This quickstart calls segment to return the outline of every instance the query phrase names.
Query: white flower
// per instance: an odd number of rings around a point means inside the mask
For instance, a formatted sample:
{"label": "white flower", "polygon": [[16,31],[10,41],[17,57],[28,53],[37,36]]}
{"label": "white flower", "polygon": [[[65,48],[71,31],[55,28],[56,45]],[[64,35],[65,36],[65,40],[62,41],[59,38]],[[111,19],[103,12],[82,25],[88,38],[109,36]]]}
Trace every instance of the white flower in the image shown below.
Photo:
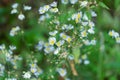
{"label": "white flower", "polygon": [[64,44],[64,40],[61,40],[59,41],[55,44],[59,47],[63,45]]}
{"label": "white flower", "polygon": [[117,43],[120,43],[120,37],[117,37],[115,38]]}
{"label": "white flower", "polygon": [[91,13],[92,17],[96,17],[98,15],[93,11],[91,11]]}
{"label": "white flower", "polygon": [[12,9],[11,14],[13,14],[18,13],[17,9]]}
{"label": "white flower", "polygon": [[83,15],[83,20],[88,20],[88,18],[86,14]]}
{"label": "white flower", "polygon": [[88,32],[91,34],[94,34],[95,33],[94,28],[90,28],[89,30],[88,28]]}
{"label": "white flower", "polygon": [[76,23],[80,22],[82,17],[82,12],[79,12],[72,15],[72,20],[75,20]]}
{"label": "white flower", "polygon": [[68,59],[73,60],[74,60],[74,56],[72,54],[68,56]]}
{"label": "white flower", "polygon": [[28,79],[32,78],[31,77],[31,76],[30,72],[25,72],[23,76],[23,78]]}
{"label": "white flower", "polygon": [[43,71],[43,70],[39,68],[40,69],[36,70],[38,71],[33,74],[37,77],[44,72]]}
{"label": "white flower", "polygon": [[119,33],[118,33],[113,30],[111,30],[111,32],[110,30],[108,34],[111,36],[117,38],[115,37],[119,37]]}
{"label": "white flower", "polygon": [[20,13],[18,16],[19,21],[20,20],[24,20],[25,18],[24,14]]}
{"label": "white flower", "polygon": [[63,30],[70,30],[74,28],[74,26],[70,24],[68,25],[64,24],[62,27]]}
{"label": "white flower", "polygon": [[81,36],[83,37],[87,37],[87,33],[88,34],[85,30],[81,32]]}
{"label": "white flower", "polygon": [[84,64],[87,65],[91,62],[88,60],[84,60]]}
{"label": "white flower", "polygon": [[66,69],[60,68],[58,68],[57,71],[60,75],[62,77],[64,77],[67,73]]}
{"label": "white flower", "polygon": [[4,50],[5,49],[5,45],[3,44],[1,45],[0,46],[0,50]]}
{"label": "white flower", "polygon": [[44,46],[44,42],[43,41],[39,41],[39,42],[36,47],[38,50],[42,50],[43,46]]}
{"label": "white flower", "polygon": [[69,36],[68,37],[67,35],[66,40],[69,44],[72,40],[73,39]]}
{"label": "white flower", "polygon": [[119,37],[119,33],[118,32],[114,32],[114,37],[116,37],[114,38]]}
{"label": "white flower", "polygon": [[79,1],[77,0],[70,0],[70,3],[73,4],[77,3]]}
{"label": "white flower", "polygon": [[46,52],[44,53],[49,53],[54,51],[54,47],[52,46],[47,46],[49,47],[45,47],[44,51]]}
{"label": "white flower", "polygon": [[50,8],[50,12],[57,13],[59,11],[58,8]]}
{"label": "white flower", "polygon": [[16,50],[16,46],[11,45],[9,46],[10,50],[14,51],[12,50]]}
{"label": "white flower", "polygon": [[83,40],[84,44],[86,45],[90,45],[90,41],[88,40]]}
{"label": "white flower", "polygon": [[33,7],[24,5],[24,9],[25,11],[29,10],[33,9],[31,8]]}
{"label": "white flower", "polygon": [[0,64],[0,76],[4,76],[4,72],[5,68],[4,65]]}
{"label": "white flower", "polygon": [[61,48],[57,48],[54,52],[55,56],[56,55],[59,53],[60,49]]}
{"label": "white flower", "polygon": [[55,7],[57,7],[57,2],[54,1],[54,2],[50,4],[50,6]]}
{"label": "white flower", "polygon": [[45,8],[41,7],[39,9],[39,14],[44,14],[45,12]]}
{"label": "white flower", "polygon": [[91,28],[95,26],[94,22],[90,21],[89,22],[88,24]]}
{"label": "white flower", "polygon": [[95,41],[94,39],[90,41],[91,46],[92,45],[96,45],[96,39]]}
{"label": "white flower", "polygon": [[65,33],[60,33],[60,37],[64,39],[65,41],[67,37],[67,35]]}
{"label": "white flower", "polygon": [[61,0],[61,3],[64,4],[68,4],[69,1],[67,0]]}
{"label": "white flower", "polygon": [[82,1],[80,6],[82,7],[86,7],[88,3],[87,1]]}
{"label": "white flower", "polygon": [[17,8],[18,7],[18,3],[14,3],[12,6],[12,8]]}
{"label": "white flower", "polygon": [[49,43],[50,45],[54,45],[56,41],[56,38],[54,37],[50,37],[49,39]]}
{"label": "white flower", "polygon": [[43,7],[46,13],[50,8],[50,6],[48,5],[47,5],[43,6]]}
{"label": "white flower", "polygon": [[87,26],[88,24],[88,22],[81,22],[83,26]]}
{"label": "white flower", "polygon": [[36,67],[31,67],[30,70],[33,74],[34,73],[37,71]]}
{"label": "white flower", "polygon": [[17,26],[13,28],[12,29],[10,32],[10,36],[15,36],[16,35],[19,30],[20,32],[20,28],[21,27]]}
{"label": "white flower", "polygon": [[48,33],[50,34],[48,35],[54,36],[59,32],[56,30]]}

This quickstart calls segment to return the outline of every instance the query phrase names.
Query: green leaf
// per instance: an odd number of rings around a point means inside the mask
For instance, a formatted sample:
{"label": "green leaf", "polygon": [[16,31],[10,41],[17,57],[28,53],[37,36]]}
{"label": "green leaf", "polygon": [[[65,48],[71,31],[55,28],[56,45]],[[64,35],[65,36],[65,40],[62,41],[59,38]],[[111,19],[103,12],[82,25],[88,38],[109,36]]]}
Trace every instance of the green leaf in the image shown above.
{"label": "green leaf", "polygon": [[99,6],[100,6],[106,9],[109,9],[109,7],[105,4],[103,2],[99,2]]}

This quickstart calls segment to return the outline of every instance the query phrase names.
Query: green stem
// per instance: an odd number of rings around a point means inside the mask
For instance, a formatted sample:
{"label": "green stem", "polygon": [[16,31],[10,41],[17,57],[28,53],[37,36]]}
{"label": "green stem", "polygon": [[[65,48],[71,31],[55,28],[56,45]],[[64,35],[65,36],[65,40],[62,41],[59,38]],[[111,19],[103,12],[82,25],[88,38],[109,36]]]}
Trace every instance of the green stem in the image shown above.
{"label": "green stem", "polygon": [[98,79],[100,80],[104,80],[103,73],[104,72],[103,69],[103,62],[105,50],[104,47],[104,37],[102,32],[100,32],[100,49],[99,58],[98,71]]}

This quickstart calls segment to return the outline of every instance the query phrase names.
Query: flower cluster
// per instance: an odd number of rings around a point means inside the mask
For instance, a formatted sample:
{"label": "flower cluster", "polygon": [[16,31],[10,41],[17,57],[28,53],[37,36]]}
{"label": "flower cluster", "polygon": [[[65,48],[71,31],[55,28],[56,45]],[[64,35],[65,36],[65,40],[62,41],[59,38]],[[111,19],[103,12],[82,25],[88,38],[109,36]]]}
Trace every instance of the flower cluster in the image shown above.
{"label": "flower cluster", "polygon": [[119,43],[120,43],[120,37],[119,33],[114,31],[115,30],[111,30],[110,32],[109,30],[109,34],[108,32],[109,36],[110,36],[114,38],[115,38],[116,42]]}
{"label": "flower cluster", "polygon": [[[38,26],[39,25],[41,26],[43,25],[45,29],[47,26],[48,32],[45,33],[48,34],[46,38],[48,39],[46,40],[39,40],[37,45],[35,45],[35,51],[33,47],[32,49],[28,49],[30,45],[25,42],[25,47],[27,47],[25,51],[19,51],[17,55],[13,53],[17,50],[16,46],[10,45],[8,49],[7,48],[4,44],[2,45],[0,45],[0,52],[5,55],[5,63],[1,64],[0,65],[0,76],[4,75],[5,70],[6,70],[4,65],[8,63],[11,65],[8,67],[12,68],[11,72],[19,71],[20,65],[17,64],[20,62],[25,65],[21,66],[26,68],[25,70],[24,68],[20,69],[21,70],[23,70],[18,74],[20,75],[9,77],[5,79],[8,80],[17,80],[18,76],[22,76],[22,79],[35,80],[39,80],[40,75],[47,74],[48,79],[45,75],[45,79],[49,80],[50,78],[47,70],[47,72],[46,74],[44,69],[46,68],[42,68],[37,62],[40,60],[37,60],[36,56],[38,57],[37,53],[41,53],[39,55],[43,57],[44,56],[46,60],[44,60],[47,66],[48,65],[53,64],[55,68],[55,71],[53,68],[54,73],[51,73],[50,75],[53,79],[55,73],[59,73],[59,77],[60,76],[66,80],[71,80],[67,78],[67,76],[69,72],[67,69],[66,62],[64,61],[68,60],[68,62],[72,62],[72,61],[76,63],[76,55],[73,50],[74,47],[81,48],[81,46],[85,46],[96,45],[95,32],[95,23],[93,20],[97,15],[95,11],[90,7],[89,2],[90,1],[68,0],[60,0],[64,7],[65,6],[68,4],[72,5],[73,11],[72,10],[68,8],[68,12],[67,10],[64,14],[61,9],[63,8],[59,8],[58,2],[55,2],[55,1],[50,4],[41,6],[38,10],[38,15],[40,15],[40,18],[38,18],[39,22]],[[32,7],[27,5],[24,5],[20,6],[20,4],[16,3],[15,2],[12,6],[11,14],[18,14],[17,17],[20,21],[24,21],[22,20],[27,19],[24,13],[24,11],[28,11],[32,9]],[[79,48],[77,54],[78,63],[82,63],[86,65],[90,64],[90,62],[87,54],[81,55],[80,56]],[[18,26],[11,28],[9,35],[13,37],[20,33],[23,30]],[[119,35],[118,35],[113,31],[108,34],[113,37],[115,37],[117,42],[120,43],[120,40]],[[20,54],[24,55],[24,53],[26,53],[28,58],[25,59],[18,54]],[[74,63],[70,63],[70,65],[72,64],[71,68],[72,71],[75,70],[74,65]],[[49,23],[42,24],[42,22],[46,22],[46,21]],[[78,8],[74,7],[78,4],[79,5]],[[10,75],[11,76],[11,73],[7,73]],[[30,54],[27,54],[27,50],[28,50],[28,53]],[[19,10],[19,9],[23,9],[24,10]],[[41,77],[42,80],[42,78],[44,79],[44,77]],[[88,9],[87,7],[89,7],[89,11]],[[57,66],[54,64],[58,64]],[[19,36],[22,37],[24,36]],[[61,68],[59,67],[62,66]],[[34,52],[34,56],[33,54]]]}
{"label": "flower cluster", "polygon": [[[18,3],[14,3],[12,6],[13,9],[11,10],[11,14],[14,14],[19,13],[18,18],[20,20],[24,20],[25,19],[25,15],[21,12],[23,11],[18,11],[17,9],[19,5]],[[27,5],[23,5],[23,10],[26,11],[33,9],[32,8],[32,7]]]}

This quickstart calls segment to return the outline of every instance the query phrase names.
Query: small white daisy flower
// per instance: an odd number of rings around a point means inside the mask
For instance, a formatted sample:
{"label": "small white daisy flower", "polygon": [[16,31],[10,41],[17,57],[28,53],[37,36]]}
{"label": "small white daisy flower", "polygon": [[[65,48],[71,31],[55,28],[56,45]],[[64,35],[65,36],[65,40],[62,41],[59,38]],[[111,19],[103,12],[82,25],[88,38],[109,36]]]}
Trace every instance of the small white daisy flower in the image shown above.
{"label": "small white daisy flower", "polygon": [[24,5],[24,9],[25,11],[30,10],[33,8],[30,6]]}
{"label": "small white daisy flower", "polygon": [[86,7],[88,5],[88,1],[82,1],[80,6],[82,7]]}
{"label": "small white daisy flower", "polygon": [[50,34],[48,35],[54,36],[59,32],[56,30],[48,33]]}
{"label": "small white daisy flower", "polygon": [[59,11],[58,8],[50,8],[50,12],[57,13]]}
{"label": "small white daisy flower", "polygon": [[57,71],[60,75],[62,77],[64,77],[67,73],[66,69],[60,68],[58,68]]}
{"label": "small white daisy flower", "polygon": [[18,7],[18,3],[14,3],[12,6],[12,8],[17,8]]}
{"label": "small white daisy flower", "polygon": [[81,37],[87,37],[87,33],[88,34],[85,30],[81,32]]}
{"label": "small white daisy flower", "polygon": [[54,2],[50,4],[50,6],[55,7],[57,7],[57,2],[54,1]]}
{"label": "small white daisy flower", "polygon": [[120,43],[120,37],[117,37],[115,38],[117,43]]}
{"label": "small white daisy flower", "polygon": [[25,18],[24,14],[20,13],[18,16],[19,21],[20,20],[24,20]]}
{"label": "small white daisy flower", "polygon": [[49,39],[49,43],[50,45],[54,45],[56,41],[56,38],[54,37],[50,37]]}
{"label": "small white daisy flower", "polygon": [[88,60],[84,60],[84,64],[87,65],[91,62]]}
{"label": "small white daisy flower", "polygon": [[32,78],[31,77],[31,76],[30,72],[25,72],[23,76],[23,78],[28,79]]}
{"label": "small white daisy flower", "polygon": [[73,4],[77,3],[79,1],[77,0],[70,0],[70,3]]}
{"label": "small white daisy flower", "polygon": [[11,14],[13,14],[18,13],[17,9],[12,9]]}
{"label": "small white daisy flower", "polygon": [[68,4],[69,0],[61,0],[61,3],[64,4]]}

